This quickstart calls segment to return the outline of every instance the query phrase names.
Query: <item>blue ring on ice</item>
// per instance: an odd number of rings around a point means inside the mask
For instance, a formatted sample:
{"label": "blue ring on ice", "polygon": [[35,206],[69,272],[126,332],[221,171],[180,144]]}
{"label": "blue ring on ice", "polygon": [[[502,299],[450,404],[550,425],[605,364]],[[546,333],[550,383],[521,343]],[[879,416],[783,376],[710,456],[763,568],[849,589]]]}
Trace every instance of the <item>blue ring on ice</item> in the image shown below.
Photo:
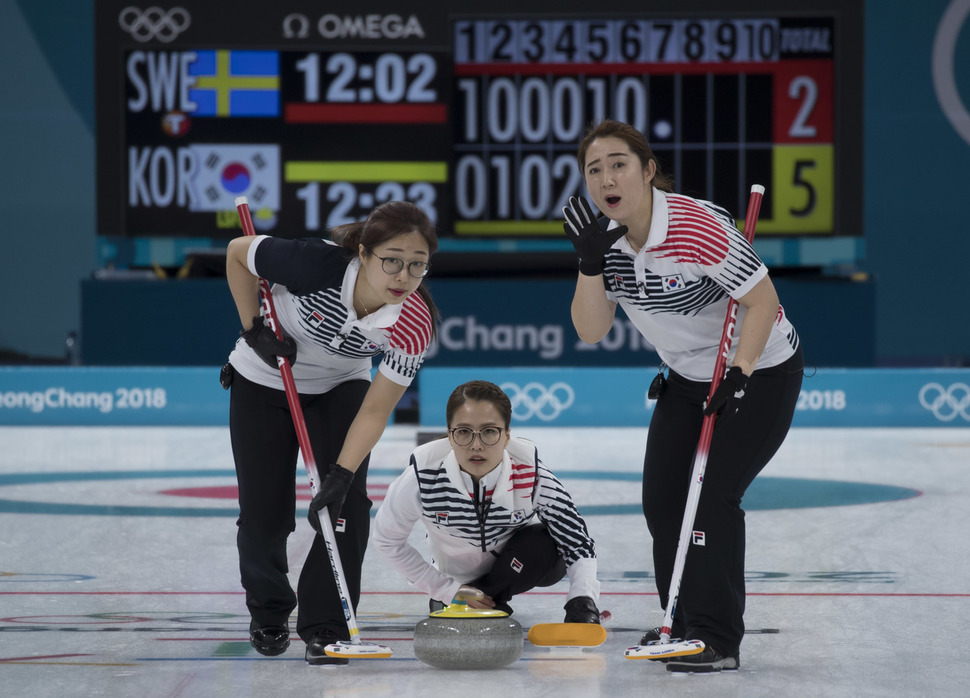
{"label": "blue ring on ice", "polygon": [[[744,510],[751,511],[858,505],[902,500],[919,496],[922,492],[909,488],[871,483],[761,476],[749,487],[743,501]],[[18,513],[66,515],[209,517],[222,516],[239,516],[237,507],[128,506],[120,504],[91,504],[26,501],[0,498],[0,513]],[[5,486],[142,479],[175,479],[223,477],[235,478],[235,471],[226,469],[187,469],[183,470],[153,471],[53,472],[0,474],[0,488]],[[625,481],[640,484],[641,473],[606,471],[560,471],[555,474],[561,480]],[[605,504],[580,506],[582,516],[642,515],[641,504]],[[369,472],[373,475],[396,477],[402,471],[388,468],[372,468]]]}

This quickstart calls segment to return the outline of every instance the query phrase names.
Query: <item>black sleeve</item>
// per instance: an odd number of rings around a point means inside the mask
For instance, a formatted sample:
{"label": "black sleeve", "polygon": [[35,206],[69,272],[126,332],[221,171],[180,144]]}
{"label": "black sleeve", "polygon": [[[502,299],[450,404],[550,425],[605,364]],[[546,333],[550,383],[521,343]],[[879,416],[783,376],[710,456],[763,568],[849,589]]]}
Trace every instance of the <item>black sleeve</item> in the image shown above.
{"label": "black sleeve", "polygon": [[303,295],[326,288],[338,287],[341,283],[348,263],[344,249],[326,240],[315,238],[298,239],[294,240],[271,237],[261,240],[255,252],[254,263],[257,274],[271,282],[281,284],[294,294]]}

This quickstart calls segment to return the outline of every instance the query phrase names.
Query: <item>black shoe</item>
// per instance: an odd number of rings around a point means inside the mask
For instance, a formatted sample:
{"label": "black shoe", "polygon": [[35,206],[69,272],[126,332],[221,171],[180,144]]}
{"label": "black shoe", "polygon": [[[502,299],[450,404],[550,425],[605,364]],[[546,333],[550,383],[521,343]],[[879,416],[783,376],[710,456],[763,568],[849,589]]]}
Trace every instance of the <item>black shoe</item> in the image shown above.
{"label": "black shoe", "polygon": [[429,612],[435,612],[443,610],[447,606],[443,602],[433,599],[429,599]]}
{"label": "black shoe", "polygon": [[600,624],[600,614],[592,598],[587,596],[579,596],[568,600],[564,606],[566,613],[563,623],[583,623]]}
{"label": "black shoe", "polygon": [[735,650],[733,654],[725,655],[712,646],[707,646],[703,651],[697,654],[678,657],[670,659],[667,663],[667,670],[671,672],[688,672],[703,673],[718,672],[722,670],[736,670],[740,668],[739,651]]}
{"label": "black shoe", "polygon": [[306,644],[306,649],[305,658],[307,663],[313,665],[344,665],[349,664],[349,659],[345,657],[335,657],[327,655],[325,649],[329,645],[339,642],[343,639],[331,631],[325,630],[314,633]]}
{"label": "black shoe", "polygon": [[[659,642],[661,638],[661,627],[655,627],[647,631],[646,631],[640,640],[639,645],[642,646],[648,645],[652,642]],[[670,641],[673,642],[679,642],[684,634],[672,630]]]}
{"label": "black shoe", "polygon": [[250,642],[256,651],[265,656],[277,656],[284,653],[290,644],[288,627],[279,625],[270,625],[260,626],[254,619],[250,625]]}

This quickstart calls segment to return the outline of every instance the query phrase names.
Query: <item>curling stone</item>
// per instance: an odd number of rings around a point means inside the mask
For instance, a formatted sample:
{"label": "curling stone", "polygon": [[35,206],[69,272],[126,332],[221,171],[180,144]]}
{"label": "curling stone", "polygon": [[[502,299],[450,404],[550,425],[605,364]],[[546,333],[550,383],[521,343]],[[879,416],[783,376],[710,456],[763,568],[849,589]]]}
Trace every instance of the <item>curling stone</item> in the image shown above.
{"label": "curling stone", "polygon": [[523,650],[523,635],[521,625],[502,611],[473,609],[462,603],[454,603],[415,624],[413,651],[416,658],[422,662],[441,669],[475,670],[500,668],[518,660]]}

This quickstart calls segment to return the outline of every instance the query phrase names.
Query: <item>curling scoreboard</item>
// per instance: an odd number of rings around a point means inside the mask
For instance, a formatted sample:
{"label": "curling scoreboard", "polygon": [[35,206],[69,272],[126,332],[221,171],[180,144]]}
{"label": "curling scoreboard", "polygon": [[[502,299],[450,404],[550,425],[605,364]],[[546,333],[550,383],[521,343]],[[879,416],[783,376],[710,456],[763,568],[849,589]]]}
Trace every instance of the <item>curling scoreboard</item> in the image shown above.
{"label": "curling scoreboard", "polygon": [[239,234],[233,199],[248,196],[258,230],[282,236],[301,236],[364,217],[378,203],[396,198],[414,201],[431,215],[443,237],[505,239],[561,236],[561,208],[569,196],[586,193],[574,155],[588,125],[607,117],[632,123],[645,134],[678,191],[716,202],[743,218],[750,184],[766,184],[758,235],[861,235],[862,107],[862,0],[799,3],[796,10],[783,0],[733,3],[619,0],[602,9],[587,1],[491,0],[398,2],[369,0],[338,5],[299,0],[217,7],[218,3],[182,0],[177,4],[133,5],[130,0],[95,0],[98,235],[125,237],[232,237]]}

